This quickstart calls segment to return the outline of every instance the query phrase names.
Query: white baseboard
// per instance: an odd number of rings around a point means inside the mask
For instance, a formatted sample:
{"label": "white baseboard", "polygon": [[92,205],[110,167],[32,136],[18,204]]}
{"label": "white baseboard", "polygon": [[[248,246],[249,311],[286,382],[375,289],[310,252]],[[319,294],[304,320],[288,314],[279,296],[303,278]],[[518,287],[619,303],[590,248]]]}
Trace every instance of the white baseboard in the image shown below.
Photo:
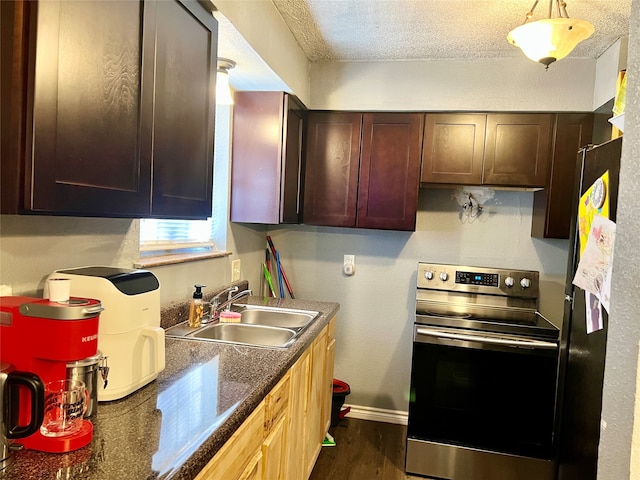
{"label": "white baseboard", "polygon": [[408,419],[408,412],[376,408],[372,407],[345,404],[342,408],[351,407],[350,412],[345,416],[352,418],[375,421],[394,424],[407,425]]}

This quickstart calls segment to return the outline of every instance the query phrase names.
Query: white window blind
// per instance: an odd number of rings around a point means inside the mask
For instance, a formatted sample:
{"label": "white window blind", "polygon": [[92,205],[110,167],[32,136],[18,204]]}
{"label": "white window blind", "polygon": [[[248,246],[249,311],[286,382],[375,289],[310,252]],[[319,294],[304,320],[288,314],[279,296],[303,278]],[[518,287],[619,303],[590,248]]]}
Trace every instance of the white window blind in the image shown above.
{"label": "white window blind", "polygon": [[153,252],[154,254],[173,253],[180,251],[204,251],[215,250],[216,246],[212,240],[215,226],[214,219],[210,218],[206,220],[172,220],[140,219],[140,249],[141,253]]}

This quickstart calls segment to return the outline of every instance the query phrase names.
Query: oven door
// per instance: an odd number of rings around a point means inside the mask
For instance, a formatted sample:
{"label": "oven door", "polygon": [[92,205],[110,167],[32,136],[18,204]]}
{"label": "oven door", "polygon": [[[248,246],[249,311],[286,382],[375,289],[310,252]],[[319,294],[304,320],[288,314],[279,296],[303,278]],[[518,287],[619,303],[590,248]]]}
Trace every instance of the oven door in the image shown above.
{"label": "oven door", "polygon": [[414,333],[408,430],[408,437],[425,441],[528,457],[547,459],[551,458],[558,356],[558,343],[500,334],[416,325]]}

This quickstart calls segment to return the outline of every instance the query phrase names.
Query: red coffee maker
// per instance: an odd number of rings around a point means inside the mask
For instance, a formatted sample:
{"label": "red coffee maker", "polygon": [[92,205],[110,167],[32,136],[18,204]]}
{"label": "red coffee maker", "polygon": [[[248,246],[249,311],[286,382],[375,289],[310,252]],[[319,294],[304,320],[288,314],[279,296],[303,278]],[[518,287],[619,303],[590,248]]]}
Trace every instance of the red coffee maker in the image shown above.
{"label": "red coffee maker", "polygon": [[[71,297],[68,301],[58,302],[23,296],[0,297],[0,360],[13,364],[17,370],[33,372],[40,377],[45,385],[49,382],[66,379],[68,363],[96,355],[97,351],[99,316],[103,309],[100,300]],[[93,426],[91,422],[83,419],[81,429],[75,433],[53,437],[44,435],[39,431],[19,441],[25,448],[47,452],[61,453],[79,449],[90,443],[93,435]],[[20,411],[29,411],[30,405],[25,405]],[[29,402],[27,395],[20,401]]]}

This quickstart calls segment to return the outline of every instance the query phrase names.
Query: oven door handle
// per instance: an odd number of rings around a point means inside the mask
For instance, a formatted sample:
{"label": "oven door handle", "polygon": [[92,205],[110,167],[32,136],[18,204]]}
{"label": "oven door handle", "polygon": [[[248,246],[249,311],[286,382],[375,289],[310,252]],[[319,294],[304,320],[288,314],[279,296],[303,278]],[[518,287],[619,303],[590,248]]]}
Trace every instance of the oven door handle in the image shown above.
{"label": "oven door handle", "polygon": [[422,327],[416,327],[416,334],[426,336],[449,340],[470,341],[486,344],[499,345],[509,347],[532,349],[556,350],[558,347],[556,343],[536,340],[521,340],[510,338],[491,337],[464,333],[453,333],[440,330],[429,329]]}

